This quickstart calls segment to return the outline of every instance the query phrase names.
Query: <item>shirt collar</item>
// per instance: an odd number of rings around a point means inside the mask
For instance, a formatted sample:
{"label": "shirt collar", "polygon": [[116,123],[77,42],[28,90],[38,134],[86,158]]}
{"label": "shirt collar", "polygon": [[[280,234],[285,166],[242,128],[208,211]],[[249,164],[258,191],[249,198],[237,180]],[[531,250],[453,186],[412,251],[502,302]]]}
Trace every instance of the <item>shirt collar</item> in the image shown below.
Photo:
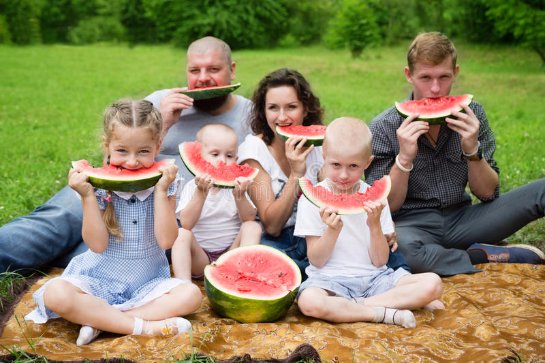
{"label": "shirt collar", "polygon": [[122,192],[114,191],[114,193],[124,200],[129,200],[133,195],[141,201],[143,201],[149,197],[153,192],[154,190],[154,186],[153,186],[149,188],[141,191],[135,192]]}

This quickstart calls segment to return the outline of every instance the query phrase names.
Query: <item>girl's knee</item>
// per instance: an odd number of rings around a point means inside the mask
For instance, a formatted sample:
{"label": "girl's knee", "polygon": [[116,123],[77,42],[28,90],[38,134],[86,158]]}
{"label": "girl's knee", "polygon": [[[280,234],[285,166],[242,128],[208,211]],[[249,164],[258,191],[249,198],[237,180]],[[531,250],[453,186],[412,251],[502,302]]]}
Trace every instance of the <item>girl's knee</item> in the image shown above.
{"label": "girl's knee", "polygon": [[201,291],[198,286],[193,283],[189,283],[180,286],[175,289],[174,293],[175,297],[180,303],[180,315],[185,315],[193,312],[199,309],[203,298]]}
{"label": "girl's knee", "polygon": [[74,285],[66,281],[62,280],[56,280],[49,283],[45,288],[43,296],[45,306],[49,309],[60,315],[71,309],[70,308],[71,304],[74,299]]}

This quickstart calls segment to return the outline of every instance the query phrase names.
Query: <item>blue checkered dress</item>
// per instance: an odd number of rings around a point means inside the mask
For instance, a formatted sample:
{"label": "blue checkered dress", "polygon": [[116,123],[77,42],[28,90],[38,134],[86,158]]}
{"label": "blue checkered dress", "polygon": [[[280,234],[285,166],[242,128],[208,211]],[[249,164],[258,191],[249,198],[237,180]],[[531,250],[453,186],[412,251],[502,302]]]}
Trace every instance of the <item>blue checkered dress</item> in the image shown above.
{"label": "blue checkered dress", "polygon": [[[69,281],[86,292],[102,299],[121,310],[126,310],[141,305],[145,298],[149,299],[150,294],[158,296],[168,291],[156,291],[170,289],[184,281],[170,278],[170,268],[164,251],[158,246],[154,233],[154,194],[152,193],[142,201],[134,195],[127,200],[112,192],[112,200],[118,223],[123,233],[123,240],[110,236],[107,249],[101,253],[96,253],[90,250],[72,259],[60,278]],[[38,306],[28,317],[36,322],[43,322],[59,316],[46,308],[43,301],[43,294],[47,283],[32,295]],[[104,210],[107,204],[105,190],[97,189],[96,194],[100,209]],[[177,190],[177,181],[170,186],[168,196],[174,195]]]}

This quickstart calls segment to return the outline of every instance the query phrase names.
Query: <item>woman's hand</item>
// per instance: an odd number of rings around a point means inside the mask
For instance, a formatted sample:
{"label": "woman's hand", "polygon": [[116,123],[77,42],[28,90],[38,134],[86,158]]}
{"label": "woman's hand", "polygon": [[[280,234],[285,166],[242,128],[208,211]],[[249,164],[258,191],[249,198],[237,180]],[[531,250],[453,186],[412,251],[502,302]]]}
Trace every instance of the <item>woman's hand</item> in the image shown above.
{"label": "woman's hand", "polygon": [[307,140],[305,137],[297,136],[288,138],[285,143],[285,149],[286,157],[289,163],[291,171],[290,176],[299,178],[304,176],[306,172],[306,159],[309,154],[313,149],[314,145],[307,147],[304,146]]}

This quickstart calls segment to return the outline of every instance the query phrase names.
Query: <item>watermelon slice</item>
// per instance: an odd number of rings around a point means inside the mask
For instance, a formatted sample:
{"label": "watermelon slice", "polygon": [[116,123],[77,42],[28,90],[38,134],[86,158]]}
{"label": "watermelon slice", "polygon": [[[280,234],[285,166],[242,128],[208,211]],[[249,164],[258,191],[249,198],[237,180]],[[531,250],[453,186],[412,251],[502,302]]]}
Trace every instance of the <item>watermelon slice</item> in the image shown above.
{"label": "watermelon slice", "polygon": [[299,125],[292,125],[288,126],[276,126],[276,133],[280,136],[285,140],[293,136],[302,136],[307,138],[307,143],[306,141],[305,146],[315,145],[316,146],[321,146],[323,142],[325,134],[326,126],[324,125],[311,125],[307,126]]}
{"label": "watermelon slice", "polygon": [[399,103],[395,101],[395,106],[399,113],[406,117],[412,115],[417,114],[419,115],[418,120],[428,121],[431,124],[445,124],[445,117],[449,116],[456,111],[462,111],[461,105],[468,105],[472,102],[473,95],[469,94],[463,94],[465,95],[446,96],[431,98],[423,98],[419,100],[411,100]]}
{"label": "watermelon slice", "polygon": [[154,163],[152,167],[135,170],[131,170],[109,165],[98,168],[92,167],[87,160],[72,161],[73,168],[80,170],[89,176],[89,181],[94,187],[113,191],[128,192],[135,192],[149,188],[155,185],[162,175],[158,170],[163,166],[174,164],[175,159],[165,159]]}
{"label": "watermelon slice", "polygon": [[185,91],[181,91],[180,93],[184,94],[196,100],[207,99],[216,97],[228,94],[240,87],[240,83],[224,86],[205,87],[201,88],[189,89]]}
{"label": "watermelon slice", "polygon": [[224,253],[217,261],[205,267],[204,274],[204,284],[206,293],[213,309],[218,315],[230,318],[243,323],[268,322],[276,321],[284,316],[294,301],[302,279],[300,270],[293,260],[281,251],[265,245],[243,246]]}
{"label": "watermelon slice", "polygon": [[340,194],[335,194],[322,186],[314,186],[310,180],[304,177],[299,179],[299,184],[303,193],[308,200],[318,207],[330,207],[336,210],[338,214],[354,214],[365,213],[363,206],[366,201],[381,201],[388,197],[391,187],[391,180],[388,174],[375,182],[363,192],[358,192],[351,194],[344,193]]}
{"label": "watermelon slice", "polygon": [[184,142],[179,145],[179,150],[181,159],[189,171],[194,175],[199,175],[206,174],[210,175],[213,180],[214,186],[221,188],[235,188],[235,179],[239,177],[245,177],[253,180],[257,174],[259,170],[247,165],[240,165],[235,163],[227,164],[221,162],[215,166],[202,158],[201,151],[201,144],[196,141],[192,142]]}

